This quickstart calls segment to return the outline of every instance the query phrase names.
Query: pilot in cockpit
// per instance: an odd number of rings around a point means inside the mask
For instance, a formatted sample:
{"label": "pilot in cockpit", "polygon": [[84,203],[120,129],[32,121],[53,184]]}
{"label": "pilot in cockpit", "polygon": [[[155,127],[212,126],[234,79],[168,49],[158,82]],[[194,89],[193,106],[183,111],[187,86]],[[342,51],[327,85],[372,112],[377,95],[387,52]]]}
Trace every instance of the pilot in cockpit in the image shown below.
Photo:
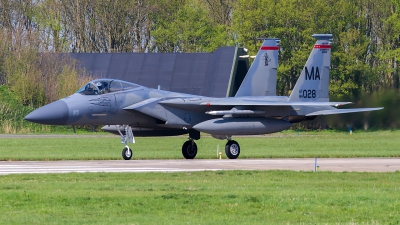
{"label": "pilot in cockpit", "polygon": [[116,80],[107,79],[103,79],[99,80],[95,80],[91,82],[88,83],[76,92],[85,95],[101,95],[106,93],[122,91],[123,90],[133,89],[138,87],[138,85],[132,83]]}
{"label": "pilot in cockpit", "polygon": [[106,82],[97,82],[96,85],[99,90],[99,93],[97,94],[101,94],[99,95],[106,93],[110,92],[109,91],[108,83]]}

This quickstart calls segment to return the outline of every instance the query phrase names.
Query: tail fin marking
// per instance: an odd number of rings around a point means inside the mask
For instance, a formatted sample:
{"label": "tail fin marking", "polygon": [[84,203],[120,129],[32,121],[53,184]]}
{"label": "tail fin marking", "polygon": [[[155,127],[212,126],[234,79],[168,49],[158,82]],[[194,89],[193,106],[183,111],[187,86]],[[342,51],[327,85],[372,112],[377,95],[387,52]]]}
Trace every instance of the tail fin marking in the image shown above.
{"label": "tail fin marking", "polygon": [[266,38],[263,43],[258,52],[253,63],[252,64],[235,96],[237,97],[242,96],[276,96],[276,80],[277,74],[278,60],[279,40],[275,38]]}
{"label": "tail fin marking", "polygon": [[329,102],[329,74],[330,68],[331,46],[332,34],[314,34],[313,37],[317,38],[317,40],[306,63],[290,96],[289,97],[288,101],[296,101],[307,102],[318,101]]}

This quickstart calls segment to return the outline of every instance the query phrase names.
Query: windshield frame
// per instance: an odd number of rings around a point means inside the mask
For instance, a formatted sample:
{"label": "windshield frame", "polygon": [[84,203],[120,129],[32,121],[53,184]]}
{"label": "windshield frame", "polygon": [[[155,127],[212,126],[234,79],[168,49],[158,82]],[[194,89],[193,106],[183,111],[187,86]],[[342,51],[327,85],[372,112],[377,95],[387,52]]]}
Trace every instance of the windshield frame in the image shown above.
{"label": "windshield frame", "polygon": [[[100,95],[122,91],[136,89],[143,86],[141,86],[130,82],[114,79],[102,78],[104,79],[97,79],[89,82],[79,89],[76,93],[78,93],[84,95]],[[112,84],[115,84],[118,83],[120,87],[120,88],[114,86],[114,88],[110,88]]]}

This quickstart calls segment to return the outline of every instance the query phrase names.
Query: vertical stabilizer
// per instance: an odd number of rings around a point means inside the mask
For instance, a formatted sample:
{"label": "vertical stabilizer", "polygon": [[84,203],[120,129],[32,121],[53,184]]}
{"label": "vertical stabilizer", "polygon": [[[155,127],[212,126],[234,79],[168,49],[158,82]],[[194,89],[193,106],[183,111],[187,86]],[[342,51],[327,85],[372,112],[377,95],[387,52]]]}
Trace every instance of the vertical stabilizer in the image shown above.
{"label": "vertical stabilizer", "polygon": [[255,58],[254,62],[252,64],[235,96],[237,97],[242,96],[276,96],[276,80],[277,74],[278,60],[279,40],[275,38],[265,38],[263,43]]}
{"label": "vertical stabilizer", "polygon": [[329,76],[330,68],[331,48],[332,34],[315,34],[311,36],[317,38],[317,40],[305,65],[290,96],[288,101],[293,101],[310,102],[314,101],[327,102],[329,101]]}

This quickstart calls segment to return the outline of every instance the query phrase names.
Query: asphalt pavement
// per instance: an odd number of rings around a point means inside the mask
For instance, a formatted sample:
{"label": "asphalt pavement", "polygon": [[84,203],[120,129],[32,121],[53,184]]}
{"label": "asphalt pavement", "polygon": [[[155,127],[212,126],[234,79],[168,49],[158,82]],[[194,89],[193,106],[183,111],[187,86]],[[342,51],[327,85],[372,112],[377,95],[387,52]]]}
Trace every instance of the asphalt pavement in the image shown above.
{"label": "asphalt pavement", "polygon": [[326,171],[341,172],[346,171],[350,172],[354,171],[361,172],[393,172],[400,171],[400,158],[323,158],[317,159],[317,165],[314,158],[309,158],[305,159],[241,159],[231,160],[227,159],[217,160],[219,159],[207,160],[199,159],[187,160],[183,159],[179,160],[131,160],[127,161],[123,160],[77,161],[0,161],[0,175],[12,174],[53,173],[90,172],[179,172],[202,171],[235,170],[281,170],[304,171],[314,171],[318,164],[318,171]]}

